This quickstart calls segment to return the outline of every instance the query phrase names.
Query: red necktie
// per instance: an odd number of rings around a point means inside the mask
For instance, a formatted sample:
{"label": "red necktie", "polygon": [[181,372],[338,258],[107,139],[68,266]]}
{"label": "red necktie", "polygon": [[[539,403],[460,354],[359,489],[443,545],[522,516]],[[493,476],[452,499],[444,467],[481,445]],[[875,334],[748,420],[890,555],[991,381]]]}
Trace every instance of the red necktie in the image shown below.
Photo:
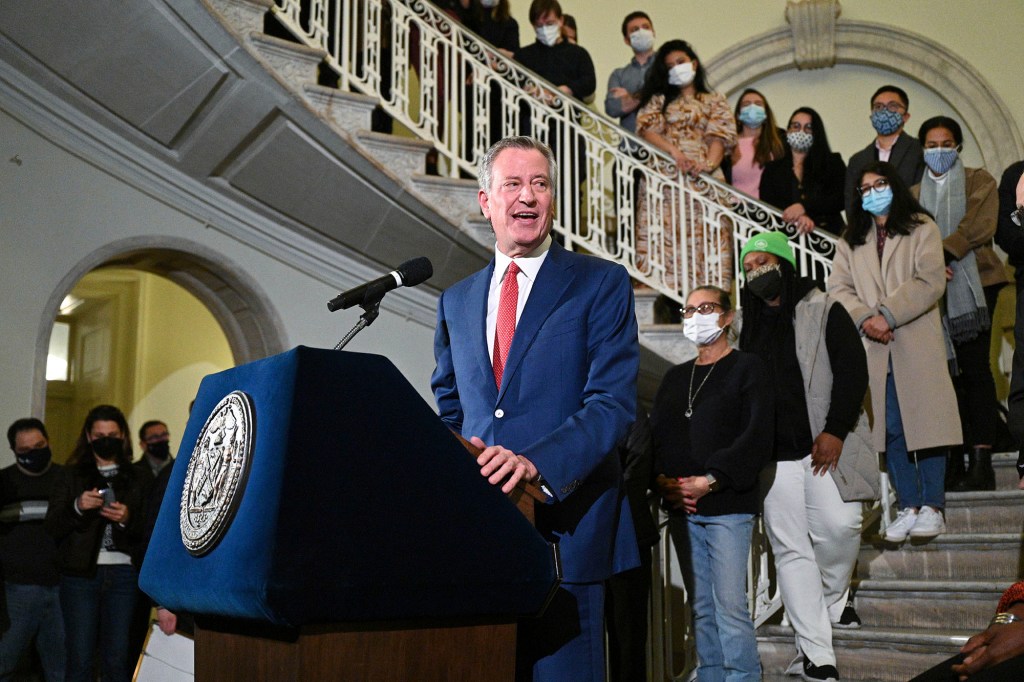
{"label": "red necktie", "polygon": [[496,385],[500,389],[506,360],[515,330],[519,288],[518,287],[517,274],[520,270],[513,260],[509,265],[502,284],[495,330],[493,354],[493,369]]}

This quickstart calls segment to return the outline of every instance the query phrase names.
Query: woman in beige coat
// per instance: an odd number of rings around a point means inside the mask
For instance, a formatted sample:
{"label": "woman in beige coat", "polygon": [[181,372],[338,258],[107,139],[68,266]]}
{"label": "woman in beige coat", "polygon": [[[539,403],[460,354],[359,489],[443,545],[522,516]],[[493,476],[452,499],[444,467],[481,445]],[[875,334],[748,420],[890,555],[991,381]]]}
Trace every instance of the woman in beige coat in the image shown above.
{"label": "woman in beige coat", "polygon": [[899,516],[886,530],[885,539],[900,543],[908,537],[927,538],[943,533],[944,483],[946,448],[961,442],[961,427],[955,395],[949,375],[938,303],[945,290],[945,266],[939,228],[910,193],[892,165],[880,161],[866,166],[856,184],[861,201],[854,204],[847,229],[839,243],[827,290],[843,304],[866,340],[874,425],[873,438],[876,449],[886,452],[887,468],[897,495]]}

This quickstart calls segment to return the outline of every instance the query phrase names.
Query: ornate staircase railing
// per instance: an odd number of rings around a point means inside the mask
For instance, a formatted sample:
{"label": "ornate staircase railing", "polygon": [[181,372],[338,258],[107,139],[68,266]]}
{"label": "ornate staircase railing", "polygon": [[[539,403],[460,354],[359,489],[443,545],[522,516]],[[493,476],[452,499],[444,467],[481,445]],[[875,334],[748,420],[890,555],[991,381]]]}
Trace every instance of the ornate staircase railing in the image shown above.
{"label": "ornate staircase railing", "polygon": [[[301,43],[324,50],[326,64],[337,73],[340,87],[376,97],[388,115],[437,149],[443,172],[452,177],[475,176],[478,162],[492,142],[506,135],[531,134],[552,146],[560,170],[555,230],[570,248],[578,247],[624,265],[633,278],[680,302],[693,284],[713,283],[728,289],[740,279],[739,246],[757,232],[778,229],[791,235],[799,273],[826,281],[835,249],[835,238],[823,233],[800,235],[782,221],[780,212],[709,176],[694,179],[679,173],[671,158],[511,60],[429,2],[422,0],[275,0],[275,16]],[[655,554],[651,646],[654,679],[683,679],[693,666],[692,633],[683,625],[683,647],[673,646],[673,625],[684,622],[673,610],[682,607],[682,587],[666,533]],[[759,523],[748,569],[748,598],[754,623],[762,624],[782,606],[769,564],[767,540]],[[730,248],[722,249],[716,239],[702,239],[700,234],[723,235]],[[682,673],[673,654],[683,654]]]}
{"label": "ornate staircase railing", "polygon": [[[779,212],[706,175],[696,179],[680,174],[669,156],[624,131],[615,121],[597,113],[508,58],[432,4],[423,0],[276,0],[275,15],[299,41],[326,51],[325,61],[338,75],[341,87],[376,96],[387,114],[436,148],[445,175],[475,175],[478,161],[492,142],[508,134],[530,134],[553,146],[560,168],[555,229],[569,248],[579,248],[623,264],[635,279],[679,301],[695,284],[714,283],[729,289],[739,273],[736,247],[757,231],[786,228]],[[794,239],[801,272],[825,279],[835,244],[831,237],[816,233]]]}

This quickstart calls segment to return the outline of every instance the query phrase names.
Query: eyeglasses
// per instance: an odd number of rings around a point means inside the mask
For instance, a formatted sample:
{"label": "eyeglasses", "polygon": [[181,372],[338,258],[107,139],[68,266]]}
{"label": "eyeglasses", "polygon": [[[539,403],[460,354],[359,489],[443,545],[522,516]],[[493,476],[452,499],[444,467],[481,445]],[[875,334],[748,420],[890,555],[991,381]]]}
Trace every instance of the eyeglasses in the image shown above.
{"label": "eyeglasses", "polygon": [[898,113],[906,108],[901,104],[897,102],[884,103],[878,102],[872,105],[872,112],[879,112],[883,110],[887,110],[893,113]]}
{"label": "eyeglasses", "polygon": [[800,122],[793,122],[788,126],[788,131],[795,132],[799,132],[801,131],[811,133],[813,132],[812,123],[809,122],[801,126]]}
{"label": "eyeglasses", "polygon": [[716,307],[721,308],[721,304],[712,302],[705,302],[695,306],[688,306],[680,309],[683,317],[690,320],[696,312],[702,315],[712,314]]}
{"label": "eyeglasses", "polygon": [[154,434],[143,439],[147,443],[154,443],[168,441],[169,439],[169,433],[165,432],[160,434]]}
{"label": "eyeglasses", "polygon": [[1018,206],[1010,215],[1011,220],[1018,226],[1024,226],[1024,206]]}
{"label": "eyeglasses", "polygon": [[880,192],[889,187],[889,183],[887,179],[883,178],[880,178],[870,185],[865,184],[857,188],[862,197],[867,197],[872,190]]}

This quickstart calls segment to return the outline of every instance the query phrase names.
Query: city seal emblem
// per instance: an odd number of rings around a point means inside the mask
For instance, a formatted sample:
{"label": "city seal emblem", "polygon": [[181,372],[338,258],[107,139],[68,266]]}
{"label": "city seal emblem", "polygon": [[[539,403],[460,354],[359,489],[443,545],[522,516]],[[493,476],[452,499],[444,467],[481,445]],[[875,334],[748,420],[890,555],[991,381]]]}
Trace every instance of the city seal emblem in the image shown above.
{"label": "city seal emblem", "polygon": [[223,398],[210,413],[199,435],[189,462],[181,498],[179,522],[183,544],[192,555],[201,556],[213,549],[230,526],[245,489],[255,440],[255,414],[251,396],[235,390]]}

